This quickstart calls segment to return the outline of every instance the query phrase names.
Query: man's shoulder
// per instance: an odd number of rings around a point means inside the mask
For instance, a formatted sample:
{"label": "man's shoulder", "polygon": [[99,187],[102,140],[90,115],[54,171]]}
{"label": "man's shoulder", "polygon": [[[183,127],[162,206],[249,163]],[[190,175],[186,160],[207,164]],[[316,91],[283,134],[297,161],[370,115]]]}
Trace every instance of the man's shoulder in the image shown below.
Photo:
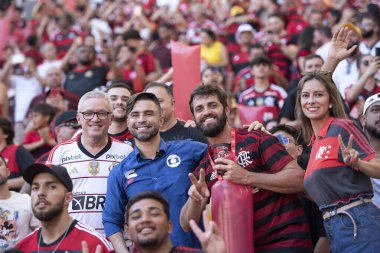
{"label": "man's shoulder", "polygon": [[108,251],[112,251],[113,247],[110,241],[102,234],[98,232],[93,228],[79,221],[77,221],[75,225],[75,229],[77,230],[78,236],[80,236],[81,237],[77,239],[85,239],[89,243],[93,243],[96,248],[97,244],[101,243],[106,247]]}
{"label": "man's shoulder", "polygon": [[29,234],[19,242],[17,243],[15,247],[16,249],[20,249],[25,252],[29,252],[29,251],[33,250],[34,246],[36,246],[38,242],[37,239],[38,229],[37,229]]}

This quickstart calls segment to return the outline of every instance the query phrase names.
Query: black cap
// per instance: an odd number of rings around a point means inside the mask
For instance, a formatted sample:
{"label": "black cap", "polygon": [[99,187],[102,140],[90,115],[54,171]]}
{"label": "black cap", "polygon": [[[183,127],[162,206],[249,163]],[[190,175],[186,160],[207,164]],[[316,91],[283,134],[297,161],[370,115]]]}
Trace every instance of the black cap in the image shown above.
{"label": "black cap", "polygon": [[23,174],[23,176],[24,180],[31,185],[35,176],[41,173],[48,173],[53,175],[67,188],[69,192],[72,192],[73,188],[73,184],[71,179],[65,167],[57,165],[52,165],[48,166],[43,164],[36,163],[31,165],[26,168]]}
{"label": "black cap", "polygon": [[[58,126],[63,123],[70,122],[77,122],[76,115],[77,115],[77,111],[75,110],[69,110],[64,112],[57,117],[55,121],[55,126]],[[79,127],[79,124],[78,125]]]}

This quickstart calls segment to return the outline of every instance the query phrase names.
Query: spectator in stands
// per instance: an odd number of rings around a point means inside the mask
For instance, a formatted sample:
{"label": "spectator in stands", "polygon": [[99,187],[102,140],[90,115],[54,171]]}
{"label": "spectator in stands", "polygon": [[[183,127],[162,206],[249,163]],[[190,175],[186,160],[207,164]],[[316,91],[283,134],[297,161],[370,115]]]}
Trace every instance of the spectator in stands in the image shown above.
{"label": "spectator in stands", "polygon": [[375,19],[371,14],[367,13],[365,13],[362,17],[362,18],[360,22],[360,27],[363,39],[362,40],[359,45],[359,49],[362,54],[369,54],[373,56],[376,56],[376,48],[380,48],[380,36],[379,32],[380,24],[378,23],[378,19]]}
{"label": "spectator in stands", "polygon": [[[135,244],[135,248],[141,253],[160,253],[164,252],[179,253],[202,252],[197,250],[185,247],[178,246],[174,246],[170,239],[170,234],[172,233],[173,225],[170,219],[169,206],[168,202],[157,192],[144,191],[129,200],[126,210],[126,221],[131,238]],[[214,222],[208,221],[207,215],[204,215],[203,219],[204,225],[206,231],[203,233],[194,221],[191,225],[193,230],[202,244],[203,253],[225,253],[226,251],[225,245],[223,239],[219,233]],[[152,229],[148,232],[143,233],[140,227],[142,226],[148,226]]]}
{"label": "spectator in stands", "polygon": [[269,78],[272,62],[268,58],[264,57],[260,57],[253,60],[252,65],[252,73],[255,79],[255,85],[242,92],[239,97],[239,104],[250,107],[250,115],[246,115],[244,118],[248,118],[250,120],[243,120],[243,116],[241,118],[244,124],[257,120],[264,123],[265,122],[272,119],[277,119],[277,118],[287,96],[287,94],[285,90],[275,84],[269,82]]}
{"label": "spectator in stands", "polygon": [[317,28],[316,26],[313,35],[313,42],[316,47],[316,48],[315,54],[320,55],[325,62],[327,59],[328,53],[329,47],[330,49],[332,35],[331,30],[330,28],[323,26],[318,26]]}
{"label": "spectator in stands", "polygon": [[146,76],[146,82],[150,82],[155,80],[160,76],[161,72],[158,66],[158,61],[154,58],[153,54],[148,51],[145,43],[137,30],[130,29],[122,36],[125,42],[128,47],[133,48],[132,51],[136,52],[136,59],[137,63],[141,66]]}
{"label": "spectator in stands", "polygon": [[[78,108],[78,112],[76,116],[78,122],[81,126],[82,130],[72,141],[61,143],[54,147],[50,154],[46,164],[52,164],[65,166],[65,170],[69,172],[74,184],[75,201],[69,205],[69,214],[73,217],[81,221],[90,226],[99,232],[103,233],[103,225],[101,219],[107,188],[107,179],[112,168],[124,159],[132,150],[131,145],[114,139],[107,134],[112,121],[112,104],[107,94],[101,91],[91,91],[82,96]],[[77,204],[83,201],[87,204]],[[96,204],[91,204],[94,200]]]}
{"label": "spectator in stands", "polygon": [[5,249],[14,247],[17,243],[25,237],[40,225],[39,221],[34,216],[32,212],[31,199],[29,195],[16,192],[9,190],[9,185],[7,182],[10,171],[4,157],[0,154],[0,208],[1,216],[0,245],[1,252],[4,252]]}
{"label": "spectator in stands", "polygon": [[157,33],[158,39],[154,41],[153,42],[150,47],[150,50],[155,58],[158,60],[163,71],[163,72],[167,72],[172,65],[171,56],[171,49],[170,40],[175,39],[175,29],[173,25],[166,23],[164,23],[159,25],[157,29]]}
{"label": "spectator in stands", "polygon": [[32,108],[31,117],[32,126],[32,130],[28,131],[25,135],[23,142],[23,146],[32,154],[35,159],[52,149],[56,144],[54,133],[51,129],[50,125],[55,115],[55,111],[53,107],[45,103],[40,104]]}
{"label": "spectator in stands", "polygon": [[195,127],[185,127],[185,122],[178,120],[175,115],[174,108],[174,104],[175,102],[173,92],[173,88],[163,83],[154,82],[147,85],[144,91],[155,95],[160,103],[162,121],[159,129],[161,138],[165,141],[182,140],[190,139],[196,141],[200,142],[207,143],[207,141],[203,134]]}
{"label": "spectator in stands", "polygon": [[101,247],[96,252],[113,253],[114,251],[111,243],[89,226],[74,219],[68,213],[68,207],[73,198],[73,183],[65,167],[53,165],[49,166],[41,164],[31,164],[24,173],[23,178],[32,186],[31,199],[31,204],[33,213],[41,222],[41,227],[30,234],[17,244],[16,248],[26,252],[51,251],[59,251],[64,252],[77,251],[82,252],[82,242],[87,241],[89,252],[94,252],[96,248]]}
{"label": "spectator in stands", "polygon": [[56,48],[54,44],[50,42],[46,42],[41,46],[40,50],[42,57],[43,55],[44,60],[39,66],[38,64],[37,70],[38,74],[44,79],[47,75],[48,70],[52,67],[59,68],[60,68],[62,63],[61,60],[57,60],[57,52]]}
{"label": "spectator in stands", "polygon": [[358,64],[359,78],[357,82],[350,85],[346,88],[346,101],[348,102],[350,110],[350,116],[355,119],[359,119],[359,116],[363,114],[363,109],[365,100],[373,94],[376,94],[380,92],[380,80],[377,79],[376,76],[380,68],[380,58],[367,54],[360,57],[357,62]]}
{"label": "spectator in stands", "polygon": [[[78,59],[77,65],[75,69],[67,74],[66,79],[64,84],[64,88],[80,97],[86,93],[98,87],[102,86],[106,84],[106,76],[109,68],[105,66],[95,66],[94,64],[96,57],[96,52],[94,48],[89,46],[81,45],[76,50],[76,52]],[[114,74],[114,78],[119,78],[115,73]]]}
{"label": "spectator in stands", "polygon": [[128,128],[127,121],[126,109],[126,105],[129,99],[133,93],[130,87],[125,83],[121,82],[117,82],[107,87],[106,91],[112,103],[113,116],[111,124],[107,133],[114,138],[120,140],[118,141],[133,143],[133,137]]}
{"label": "spectator in stands", "polygon": [[221,41],[217,41],[216,35],[212,30],[204,28],[202,29],[200,34],[201,40],[201,68],[205,68],[206,66],[213,67],[218,67],[222,69],[226,73],[226,68],[229,63],[228,58],[228,54],[227,50],[225,46]]}
{"label": "spectator in stands", "polygon": [[10,174],[8,177],[8,185],[10,189],[18,192],[24,183],[22,176],[22,174],[29,165],[33,163],[34,159],[32,155],[22,146],[17,145],[13,143],[14,137],[14,132],[13,127],[10,121],[4,117],[0,117],[0,153],[4,158],[9,169]]}
{"label": "spectator in stands", "polygon": [[6,64],[2,70],[0,74],[0,80],[4,82],[7,86],[14,90],[15,98],[14,121],[15,133],[17,142],[21,143],[23,139],[24,135],[24,121],[27,116],[28,107],[33,98],[38,95],[42,92],[42,86],[43,82],[37,73],[34,60],[31,58],[23,58],[23,56],[19,55],[19,61],[15,62],[13,57],[9,58]]}
{"label": "spectator in stands", "polygon": [[[323,225],[322,215],[318,208],[314,202],[306,198],[303,193],[298,195],[300,202],[304,209],[310,227],[311,237],[314,249],[314,253],[324,253],[329,252],[329,248],[328,241]],[[301,155],[304,151],[302,145],[302,136],[300,136],[300,131],[288,125],[281,124],[272,128],[270,131],[273,135],[277,137],[280,143],[284,145],[289,154],[298,162]]]}

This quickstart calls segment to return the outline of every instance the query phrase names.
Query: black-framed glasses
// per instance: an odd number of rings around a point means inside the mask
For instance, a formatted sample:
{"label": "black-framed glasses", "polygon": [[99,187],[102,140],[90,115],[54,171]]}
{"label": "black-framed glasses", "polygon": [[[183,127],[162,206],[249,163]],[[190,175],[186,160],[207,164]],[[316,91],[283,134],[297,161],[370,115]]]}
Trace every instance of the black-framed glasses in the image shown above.
{"label": "black-framed glasses", "polygon": [[318,71],[314,72],[303,72],[301,73],[301,77],[310,76],[326,76],[330,78],[332,78],[332,73],[329,71]]}
{"label": "black-framed glasses", "polygon": [[101,112],[78,112],[84,116],[82,117],[86,120],[90,120],[93,119],[94,115],[97,115],[98,119],[102,120],[107,119],[109,114],[111,114],[111,112],[103,111],[99,111]]}

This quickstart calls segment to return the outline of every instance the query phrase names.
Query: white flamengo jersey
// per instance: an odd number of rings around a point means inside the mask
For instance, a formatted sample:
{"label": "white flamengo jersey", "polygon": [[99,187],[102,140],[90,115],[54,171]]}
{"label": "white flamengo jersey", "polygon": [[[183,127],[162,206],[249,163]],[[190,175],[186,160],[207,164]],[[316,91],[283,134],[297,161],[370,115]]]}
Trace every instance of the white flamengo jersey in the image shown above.
{"label": "white flamengo jersey", "polygon": [[100,233],[104,233],[102,221],[102,213],[105,202],[105,198],[107,189],[107,179],[111,169],[125,158],[134,149],[128,144],[109,137],[108,143],[97,155],[93,156],[86,150],[81,142],[81,135],[78,136],[66,142],[56,145],[49,154],[47,164],[60,165],[66,167],[73,182],[73,191],[74,197],[69,207],[69,214],[74,218],[84,223],[93,228]]}

